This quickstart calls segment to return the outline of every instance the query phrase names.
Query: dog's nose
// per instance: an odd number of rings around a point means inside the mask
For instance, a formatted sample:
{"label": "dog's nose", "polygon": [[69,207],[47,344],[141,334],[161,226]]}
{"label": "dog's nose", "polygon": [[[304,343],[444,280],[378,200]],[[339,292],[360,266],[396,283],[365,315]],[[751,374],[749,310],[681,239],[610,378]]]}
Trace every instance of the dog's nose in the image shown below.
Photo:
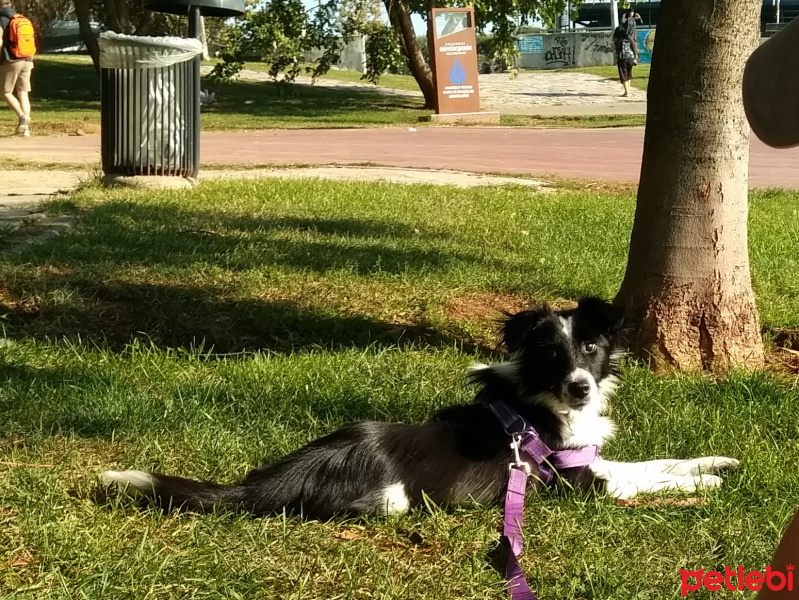
{"label": "dog's nose", "polygon": [[567,389],[570,395],[576,399],[583,399],[587,397],[590,391],[590,386],[589,382],[584,380],[575,381],[568,384]]}

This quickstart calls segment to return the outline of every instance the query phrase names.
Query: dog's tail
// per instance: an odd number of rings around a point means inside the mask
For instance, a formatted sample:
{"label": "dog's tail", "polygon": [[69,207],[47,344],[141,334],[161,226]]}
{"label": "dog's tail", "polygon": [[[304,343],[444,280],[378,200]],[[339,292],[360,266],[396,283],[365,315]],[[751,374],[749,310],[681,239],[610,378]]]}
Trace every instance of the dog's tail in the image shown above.
{"label": "dog's tail", "polygon": [[142,497],[151,500],[166,511],[181,510],[205,513],[221,507],[234,509],[242,507],[242,486],[233,485],[229,486],[177,477],[151,473],[135,470],[125,471],[106,471],[100,474],[100,481],[107,487],[113,487],[134,497]]}

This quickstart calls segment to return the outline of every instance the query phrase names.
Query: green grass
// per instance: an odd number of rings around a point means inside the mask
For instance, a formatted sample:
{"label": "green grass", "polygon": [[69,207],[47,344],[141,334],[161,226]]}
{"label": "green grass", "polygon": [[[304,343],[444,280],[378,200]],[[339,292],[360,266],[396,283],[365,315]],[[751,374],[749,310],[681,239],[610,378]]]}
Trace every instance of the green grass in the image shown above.
{"label": "green grass", "polygon": [[[233,130],[278,128],[359,127],[402,125],[417,125],[420,117],[431,113],[422,109],[423,103],[421,99],[385,95],[373,90],[346,90],[301,84],[288,85],[279,83],[243,81],[219,85],[203,79],[202,87],[216,92],[216,102],[204,110],[201,123],[204,130]],[[86,133],[98,133],[100,122],[100,94],[99,79],[90,63],[83,57],[37,56],[34,71],[32,101],[36,135],[73,134],[79,129]],[[4,135],[13,135],[14,116],[8,110],[6,114],[8,124]]]}
{"label": "green grass", "polygon": [[[419,87],[415,79],[410,75],[385,74],[380,77],[379,83],[374,87],[379,87],[407,91],[420,92]],[[319,78],[370,85],[368,81],[362,78],[362,74],[356,71],[344,69],[332,69]],[[254,62],[247,62],[244,69],[261,72],[268,72],[270,67],[266,63]],[[206,65],[213,66],[217,61],[206,61]],[[307,68],[313,65],[306,65]]]}
{"label": "green grass", "polygon": [[[410,75],[384,74],[380,78],[377,84],[378,87],[382,87],[399,90],[419,92],[419,86],[415,79]],[[357,72],[348,70],[339,70],[331,70],[323,76],[323,79],[329,79],[364,83],[366,81],[361,78],[361,74]]]}
{"label": "green grass", "polygon": [[596,115],[562,116],[511,115],[500,114],[500,124],[504,126],[522,126],[529,127],[562,128],[578,127],[587,128],[630,127],[637,127],[644,126],[646,121],[646,115],[641,114],[621,115]]}
{"label": "green grass", "polygon": [[[632,86],[642,90],[646,90],[648,86],[650,70],[650,65],[637,65],[633,70],[633,76],[631,82]],[[616,66],[600,66],[598,67],[588,67],[573,69],[573,71],[592,74],[614,80],[618,80],[618,71]]]}
{"label": "green grass", "polygon": [[[0,358],[0,597],[17,599],[194,598],[503,598],[502,577],[492,566],[500,511],[489,507],[414,513],[401,518],[306,523],[294,518],[253,518],[228,514],[167,516],[116,500],[107,505],[94,499],[94,475],[103,468],[152,468],[229,483],[262,460],[274,458],[343,423],[358,419],[421,421],[440,407],[472,399],[461,373],[474,360],[494,361],[496,309],[519,307],[532,298],[554,300],[592,293],[610,298],[622,278],[634,200],[630,192],[586,191],[573,184],[547,195],[516,187],[465,190],[445,187],[267,180],[206,183],[189,192],[84,189],[49,208],[81,214],[79,226],[66,235],[0,253],[0,297],[5,335]],[[720,568],[727,564],[762,570],[799,499],[799,486],[792,467],[799,461],[799,389],[785,374],[733,374],[719,381],[703,376],[659,377],[629,364],[612,411],[621,431],[606,455],[625,460],[720,453],[742,459],[742,467],[698,507],[623,509],[604,497],[547,493],[531,498],[526,509],[524,566],[541,598],[629,600],[679,598],[679,568]],[[752,270],[766,328],[799,328],[796,258],[798,194],[764,190],[753,195],[751,214]],[[725,592],[697,592],[693,598],[726,598]]]}
{"label": "green grass", "polygon": [[[331,88],[304,84],[240,81],[228,84],[217,84],[203,79],[202,87],[215,92],[216,102],[202,111],[202,130],[217,131],[264,129],[404,126],[427,126],[418,119],[431,113],[424,109],[422,98],[386,95],[367,87],[361,90]],[[100,100],[99,79],[87,57],[43,55],[37,58],[33,79],[33,95],[34,131],[37,135],[99,133],[100,123]],[[605,127],[640,126],[644,124],[644,115],[552,117],[501,115],[501,125],[539,127]],[[413,77],[387,74],[381,80],[380,87],[408,90],[418,90]],[[361,81],[359,72],[330,71],[325,77],[345,81]],[[4,130],[0,122],[0,136],[12,136],[16,120],[8,110],[5,114],[7,125]],[[247,68],[265,71],[265,64],[247,63]]]}

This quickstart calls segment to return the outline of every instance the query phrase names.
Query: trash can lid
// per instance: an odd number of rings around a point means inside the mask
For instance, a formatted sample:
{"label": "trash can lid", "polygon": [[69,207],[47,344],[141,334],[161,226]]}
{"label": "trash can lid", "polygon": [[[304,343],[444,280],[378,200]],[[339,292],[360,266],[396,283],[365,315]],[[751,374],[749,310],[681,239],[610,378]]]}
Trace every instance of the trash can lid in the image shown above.
{"label": "trash can lid", "polygon": [[199,7],[202,15],[212,17],[231,17],[243,15],[245,11],[244,0],[145,0],[143,3],[144,8],[157,12],[183,15],[187,15],[191,6]]}

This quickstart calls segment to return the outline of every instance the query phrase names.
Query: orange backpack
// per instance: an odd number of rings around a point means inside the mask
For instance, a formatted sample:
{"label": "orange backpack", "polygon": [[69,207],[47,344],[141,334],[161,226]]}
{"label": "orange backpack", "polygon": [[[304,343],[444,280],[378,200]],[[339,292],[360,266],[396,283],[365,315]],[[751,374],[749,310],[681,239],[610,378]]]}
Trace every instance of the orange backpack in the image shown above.
{"label": "orange backpack", "polygon": [[28,58],[34,56],[37,52],[35,40],[35,32],[32,22],[26,17],[20,14],[15,14],[11,19],[8,26],[9,30],[8,41],[9,39],[9,53],[18,59]]}

